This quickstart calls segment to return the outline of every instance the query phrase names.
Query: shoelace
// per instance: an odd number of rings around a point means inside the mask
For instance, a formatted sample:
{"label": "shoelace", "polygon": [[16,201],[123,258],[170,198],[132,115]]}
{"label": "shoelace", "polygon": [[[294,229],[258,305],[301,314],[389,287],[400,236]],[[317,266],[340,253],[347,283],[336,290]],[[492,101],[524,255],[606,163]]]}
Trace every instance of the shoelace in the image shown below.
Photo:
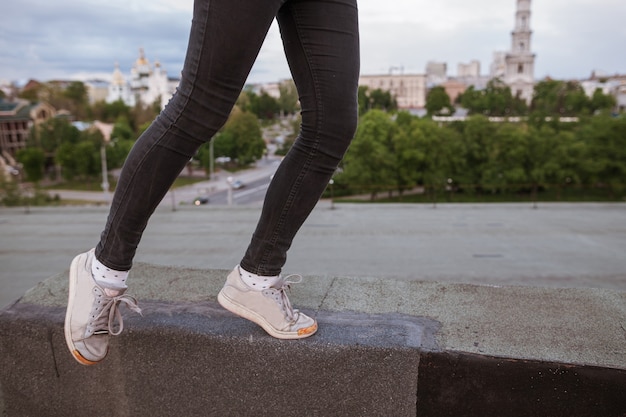
{"label": "shoelace", "polygon": [[[103,306],[101,311],[92,323],[94,329],[93,334],[103,334],[107,333],[114,336],[119,335],[123,330],[123,320],[121,312],[119,310],[119,304],[124,303],[127,307],[141,315],[141,309],[138,307],[136,298],[126,294],[122,294],[114,297],[109,297],[103,294]],[[114,331],[116,321],[118,329]]]}
{"label": "shoelace", "polygon": [[[281,306],[287,320],[292,324],[298,321],[299,314],[299,310],[293,308],[287,295],[285,290],[290,290],[292,284],[297,284],[303,282],[303,277],[298,274],[291,274],[279,280],[269,291],[275,290],[278,294],[278,298],[274,298]],[[297,278],[295,279],[289,279],[291,278]]]}

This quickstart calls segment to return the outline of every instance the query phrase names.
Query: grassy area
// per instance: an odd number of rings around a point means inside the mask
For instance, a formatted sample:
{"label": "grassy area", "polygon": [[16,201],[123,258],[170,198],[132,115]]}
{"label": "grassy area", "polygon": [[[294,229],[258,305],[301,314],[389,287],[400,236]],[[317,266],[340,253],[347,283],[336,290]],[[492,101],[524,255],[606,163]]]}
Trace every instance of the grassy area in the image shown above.
{"label": "grassy area", "polygon": [[[597,188],[575,188],[571,188],[543,190],[533,197],[530,193],[509,192],[491,193],[470,193],[443,191],[436,193],[421,193],[390,197],[382,192],[374,202],[381,203],[504,203],[562,202],[626,202],[626,196],[622,193],[610,194],[607,189]],[[338,202],[372,202],[370,199],[345,197],[334,199]]]}
{"label": "grassy area", "polygon": [[[59,189],[77,191],[96,191],[94,192],[102,191],[102,187],[101,182],[95,179],[88,179],[84,180],[79,180],[67,181],[56,183],[45,184],[40,187],[43,190],[50,190]],[[117,182],[112,178],[109,178],[110,190],[113,190]]]}

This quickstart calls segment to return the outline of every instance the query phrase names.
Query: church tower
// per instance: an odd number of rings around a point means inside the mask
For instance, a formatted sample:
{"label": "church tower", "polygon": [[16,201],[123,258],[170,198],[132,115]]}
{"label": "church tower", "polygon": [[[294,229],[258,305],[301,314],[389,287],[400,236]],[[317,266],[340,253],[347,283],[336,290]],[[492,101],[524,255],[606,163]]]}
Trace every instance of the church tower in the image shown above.
{"label": "church tower", "polygon": [[531,38],[532,32],[530,28],[530,23],[531,11],[530,6],[531,0],[517,0],[517,7],[515,23],[515,28],[512,34],[512,44],[510,52],[506,53],[505,60],[505,74],[504,81],[511,89],[511,91],[514,96],[518,95],[528,103],[532,100],[534,85],[534,73],[535,55],[531,51]]}
{"label": "church tower", "polygon": [[132,93],[129,86],[119,68],[119,64],[117,62],[115,65],[115,69],[112,76],[112,80],[108,87],[108,94],[105,100],[108,103],[112,103],[119,100],[123,101],[126,105],[131,107],[135,106],[135,97]]}

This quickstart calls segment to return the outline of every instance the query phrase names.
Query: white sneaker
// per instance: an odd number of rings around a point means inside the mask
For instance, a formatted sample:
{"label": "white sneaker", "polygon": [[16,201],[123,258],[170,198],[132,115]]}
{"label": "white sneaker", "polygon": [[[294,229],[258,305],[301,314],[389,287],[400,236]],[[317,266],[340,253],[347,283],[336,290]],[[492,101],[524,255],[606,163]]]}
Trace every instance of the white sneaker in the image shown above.
{"label": "white sneaker", "polygon": [[71,264],[69,274],[69,292],[68,303],[65,320],[65,336],[67,345],[74,358],[83,365],[93,365],[103,360],[108,353],[109,335],[119,335],[123,329],[123,323],[121,314],[118,308],[119,304],[123,302],[132,310],[141,313],[135,298],[124,294],[122,289],[117,296],[109,296],[103,287],[99,286],[92,277],[91,266],[94,256],[94,249],[75,257]]}
{"label": "white sneaker", "polygon": [[239,316],[247,319],[261,326],[267,333],[276,338],[283,339],[299,339],[311,336],[318,330],[317,322],[312,318],[302,313],[298,309],[293,309],[286,294],[285,290],[290,288],[290,284],[301,282],[302,277],[297,281],[289,280],[292,276],[281,278],[273,287],[260,291],[251,289],[242,281],[238,265],[228,276],[224,286],[218,295],[218,302],[226,309]]}

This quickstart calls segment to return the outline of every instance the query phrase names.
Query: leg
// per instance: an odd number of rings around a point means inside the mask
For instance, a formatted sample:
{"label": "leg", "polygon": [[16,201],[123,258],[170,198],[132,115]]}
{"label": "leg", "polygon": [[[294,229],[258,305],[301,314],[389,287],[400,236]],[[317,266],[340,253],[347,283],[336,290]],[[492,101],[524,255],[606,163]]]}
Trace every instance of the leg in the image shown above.
{"label": "leg", "polygon": [[[138,140],[126,161],[114,197],[106,226],[96,250],[76,256],[70,267],[68,304],[65,322],[65,335],[68,348],[79,363],[89,365],[99,363],[108,354],[109,336],[119,334],[123,328],[122,318],[117,307],[123,302],[136,311],[140,311],[132,297],[124,294],[126,286],[106,276],[92,274],[92,265],[122,271],[130,269],[135,252],[149,218],[173,182],[200,145],[208,141],[227,119],[244,83],[282,0],[196,0],[189,44],[181,81],[177,92],[165,109],[150,127]],[[116,327],[112,325],[114,321],[120,324]]]}
{"label": "leg", "polygon": [[96,258],[109,268],[120,270],[130,269],[135,252],[149,218],[181,171],[200,146],[209,140],[222,127],[238,97],[273,19],[283,1],[279,0],[250,1],[246,0],[196,0],[194,7],[194,15],[188,49],[180,84],[175,95],[152,125],[138,140],[125,163],[113,200],[107,223],[96,250]]}
{"label": "leg", "polygon": [[357,0],[292,0],[285,3],[277,16],[288,61],[299,93],[302,109],[302,124],[300,134],[292,148],[279,167],[267,192],[260,220],[241,265],[245,270],[262,275],[278,275],[286,260],[286,254],[297,232],[316,204],[346,151],[356,129],[357,117],[357,96],[359,69],[359,50]]}
{"label": "leg", "polygon": [[[226,284],[218,296],[218,301],[227,309],[260,325],[272,336],[283,339],[297,339],[310,336],[318,330],[316,320],[292,308],[285,291],[293,281],[283,277],[267,278],[280,273],[293,238],[314,207],[348,147],[356,128],[359,57],[357,10],[355,0],[288,0],[279,11],[278,18],[286,53],[300,97],[302,108],[302,125],[298,139],[279,167],[267,192],[260,220],[241,265],[245,273],[244,277],[238,267],[228,276]],[[247,274],[250,273],[266,276],[259,278]]]}

